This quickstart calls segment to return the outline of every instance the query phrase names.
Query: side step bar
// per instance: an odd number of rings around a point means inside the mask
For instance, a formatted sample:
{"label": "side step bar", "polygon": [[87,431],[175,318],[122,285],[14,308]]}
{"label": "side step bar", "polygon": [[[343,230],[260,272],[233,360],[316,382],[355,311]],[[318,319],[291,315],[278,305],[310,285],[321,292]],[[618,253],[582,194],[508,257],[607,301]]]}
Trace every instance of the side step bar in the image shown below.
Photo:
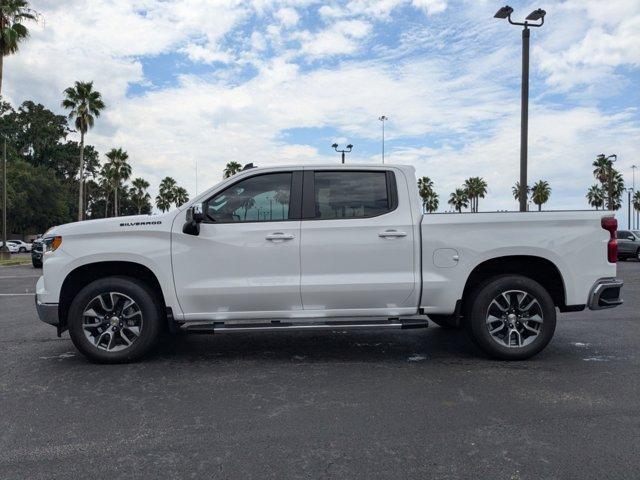
{"label": "side step bar", "polygon": [[401,320],[397,319],[391,319],[384,321],[354,321],[348,322],[334,321],[297,323],[276,321],[265,323],[239,324],[226,324],[223,322],[217,322],[202,324],[184,324],[180,327],[184,332],[199,334],[257,332],[292,331],[353,330],[376,329],[405,329],[428,328],[428,320],[414,319]]}

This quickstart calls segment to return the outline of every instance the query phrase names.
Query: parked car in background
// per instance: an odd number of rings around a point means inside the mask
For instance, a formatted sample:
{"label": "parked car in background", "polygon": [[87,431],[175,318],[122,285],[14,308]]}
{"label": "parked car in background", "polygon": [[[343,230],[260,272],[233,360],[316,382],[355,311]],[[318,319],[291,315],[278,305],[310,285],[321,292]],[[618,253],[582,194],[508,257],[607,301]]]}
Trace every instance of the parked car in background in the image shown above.
{"label": "parked car in background", "polygon": [[618,250],[618,259],[623,260],[630,258],[635,258],[640,260],[640,232],[637,231],[621,230],[617,232]]}
{"label": "parked car in background", "polygon": [[39,239],[34,240],[32,246],[31,254],[32,260],[32,264],[34,268],[42,268],[43,250],[43,243],[42,238],[37,238]]}
{"label": "parked car in background", "polygon": [[[7,244],[8,250],[9,248],[10,253],[18,253],[19,250],[17,245],[8,241]],[[0,242],[0,247],[3,246],[3,242]]]}
{"label": "parked car in background", "polygon": [[32,249],[32,244],[19,240],[8,240],[8,243],[12,243],[18,246],[18,249],[19,253],[23,253],[30,252]]}
{"label": "parked car in background", "polygon": [[424,328],[429,324],[425,316],[443,327],[464,327],[480,348],[495,358],[516,360],[528,358],[542,350],[555,334],[556,312],[609,308],[621,304],[622,281],[616,278],[616,220],[610,211],[452,214],[423,216],[413,167],[384,165],[329,165],[246,169],[205,192],[181,208],[156,216],[119,217],[52,227],[43,238],[45,270],[36,287],[36,306],[41,320],[57,327],[58,335],[68,329],[76,347],[95,362],[122,362],[139,358],[151,348],[164,328],[192,333],[214,333],[381,328]]}

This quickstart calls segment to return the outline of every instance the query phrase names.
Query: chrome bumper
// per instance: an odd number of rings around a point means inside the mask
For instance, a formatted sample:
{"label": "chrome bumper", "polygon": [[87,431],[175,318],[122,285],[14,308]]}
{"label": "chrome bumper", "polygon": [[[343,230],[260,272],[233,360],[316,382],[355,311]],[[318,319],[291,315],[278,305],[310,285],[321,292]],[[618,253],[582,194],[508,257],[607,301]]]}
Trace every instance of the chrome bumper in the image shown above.
{"label": "chrome bumper", "polygon": [[589,297],[588,307],[592,310],[596,310],[610,308],[620,305],[624,302],[621,297],[621,290],[623,286],[623,281],[615,278],[605,278],[597,281],[592,288]]}
{"label": "chrome bumper", "polygon": [[35,300],[37,312],[40,320],[50,325],[59,326],[58,304],[47,304],[39,302],[36,296]]}

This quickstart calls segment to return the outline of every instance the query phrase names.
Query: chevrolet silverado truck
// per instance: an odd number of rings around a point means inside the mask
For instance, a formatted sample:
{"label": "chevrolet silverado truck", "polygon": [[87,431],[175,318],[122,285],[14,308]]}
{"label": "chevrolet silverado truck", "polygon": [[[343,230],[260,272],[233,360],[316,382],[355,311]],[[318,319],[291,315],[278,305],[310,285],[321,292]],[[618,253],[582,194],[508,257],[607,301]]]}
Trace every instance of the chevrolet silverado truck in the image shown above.
{"label": "chevrolet silverado truck", "polygon": [[526,359],[543,350],[554,334],[557,312],[610,308],[621,304],[622,281],[616,278],[617,222],[612,213],[593,211],[449,214],[423,214],[414,171],[411,166],[330,166],[249,168],[225,180],[182,207],[161,215],[124,217],[78,222],[55,227],[44,236],[43,275],[36,284],[36,307],[41,320],[57,327],[58,335],[67,330],[75,346],[92,361],[108,363],[132,361],[149,352],[162,332],[219,333],[306,330],[425,328],[430,320],[444,328],[464,328],[478,347],[494,358],[513,360]]}

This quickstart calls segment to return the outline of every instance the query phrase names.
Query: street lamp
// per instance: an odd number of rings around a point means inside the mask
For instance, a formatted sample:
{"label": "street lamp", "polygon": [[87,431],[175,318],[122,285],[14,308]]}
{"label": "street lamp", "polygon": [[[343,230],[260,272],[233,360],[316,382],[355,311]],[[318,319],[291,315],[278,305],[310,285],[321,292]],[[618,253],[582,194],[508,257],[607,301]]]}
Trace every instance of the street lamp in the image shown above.
{"label": "street lamp", "polygon": [[631,188],[627,188],[623,189],[626,190],[628,194],[628,230],[632,230],[631,220],[632,222],[632,197],[633,189]]}
{"label": "street lamp", "polygon": [[378,120],[382,122],[382,162],[384,165],[385,151],[385,123],[388,119],[388,117],[384,115],[383,115],[378,118]]}
{"label": "street lamp", "polygon": [[613,207],[613,164],[617,159],[617,155],[613,154],[605,157],[605,154],[600,154],[596,157],[598,161],[599,160],[603,160],[607,161],[610,160],[608,171],[609,182],[608,183],[608,206],[609,210],[614,210]]}
{"label": "street lamp", "polygon": [[3,242],[1,247],[0,245],[0,259],[6,259],[10,258],[10,253],[9,249],[7,245],[7,142],[6,137],[4,137],[3,150],[3,227],[2,236]]}
{"label": "street lamp", "polygon": [[[634,193],[633,195],[635,198],[635,171],[638,167],[635,165],[631,165],[632,171],[632,188]],[[635,215],[634,216],[634,229],[637,229],[639,226],[638,217],[638,213],[639,215],[640,211],[636,210],[634,206],[633,212],[634,210]]]}
{"label": "street lamp", "polygon": [[347,144],[346,149],[340,150],[338,150],[338,145],[339,144],[335,143],[331,146],[339,153],[341,153],[342,164],[345,164],[345,153],[347,153],[351,152],[353,148],[353,144]]}
{"label": "street lamp", "polygon": [[[541,9],[534,10],[526,18],[525,22],[515,22],[510,18],[513,12],[513,8],[509,6],[504,6],[497,11],[493,18],[504,19],[508,19],[510,24],[524,27],[522,31],[522,76],[521,99],[521,131],[520,154],[520,186],[527,186],[528,126],[528,107],[529,85],[529,51],[530,27],[541,27],[544,23],[546,12]],[[519,206],[521,212],[526,211],[526,204],[527,200],[526,187],[521,187],[519,194]],[[540,23],[531,23],[529,22],[539,22]]]}

